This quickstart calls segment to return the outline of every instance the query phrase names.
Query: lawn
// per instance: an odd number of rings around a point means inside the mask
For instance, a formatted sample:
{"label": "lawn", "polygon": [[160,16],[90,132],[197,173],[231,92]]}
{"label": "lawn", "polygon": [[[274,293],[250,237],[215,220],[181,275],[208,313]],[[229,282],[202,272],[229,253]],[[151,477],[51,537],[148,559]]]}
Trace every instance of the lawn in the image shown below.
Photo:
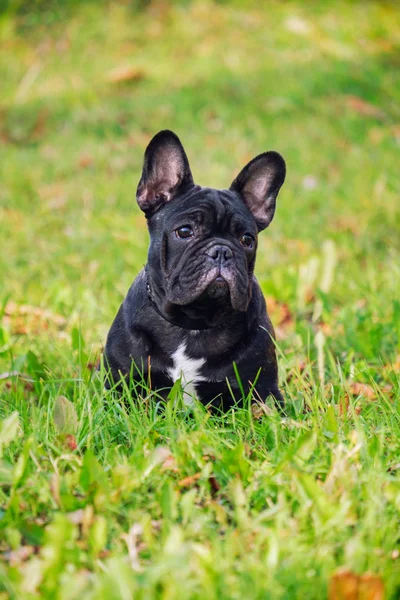
{"label": "lawn", "polygon": [[[400,106],[400,11],[394,2],[198,2],[74,2],[10,6],[0,17],[0,580],[0,599],[239,599],[376,600],[400,598],[400,186],[399,182]],[[211,414],[200,405],[188,412],[175,389],[176,400],[162,410],[151,392],[139,404],[107,395],[93,369],[114,316],[133,278],[146,262],[148,239],[144,218],[134,196],[146,143],[163,127],[175,130],[185,145],[197,183],[225,188],[250,158],[270,148],[279,151],[287,160],[287,176],[271,227],[260,236],[257,272],[277,334],[281,386],[286,399],[286,413],[282,415],[271,405],[238,408],[224,415]]]}

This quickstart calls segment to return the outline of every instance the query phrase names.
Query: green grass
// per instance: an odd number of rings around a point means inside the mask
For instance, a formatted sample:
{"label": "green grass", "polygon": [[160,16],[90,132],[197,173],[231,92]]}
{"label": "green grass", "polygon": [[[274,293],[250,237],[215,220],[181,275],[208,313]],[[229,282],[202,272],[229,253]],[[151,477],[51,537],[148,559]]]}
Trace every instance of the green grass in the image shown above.
{"label": "green grass", "polygon": [[[400,127],[399,12],[394,3],[319,2],[219,3],[153,3],[139,12],[127,3],[77,3],[66,14],[34,13],[1,16],[0,179],[0,446],[0,598],[113,598],[326,599],[331,575],[342,566],[361,576],[369,570],[384,582],[386,598],[400,598],[400,382],[400,188],[398,175]],[[110,393],[105,399],[100,382],[87,365],[95,361],[120,302],[146,259],[148,236],[134,197],[144,149],[153,134],[165,127],[175,130],[185,144],[197,183],[225,188],[249,159],[268,148],[280,151],[287,160],[288,174],[271,228],[260,236],[257,271],[277,331],[281,384],[288,404],[285,418],[270,407],[253,414],[250,405],[224,415],[211,415],[199,405],[189,414],[177,403],[162,411],[151,394],[138,406],[120,403]],[[116,83],[111,72],[118,67],[131,68],[131,80]]]}

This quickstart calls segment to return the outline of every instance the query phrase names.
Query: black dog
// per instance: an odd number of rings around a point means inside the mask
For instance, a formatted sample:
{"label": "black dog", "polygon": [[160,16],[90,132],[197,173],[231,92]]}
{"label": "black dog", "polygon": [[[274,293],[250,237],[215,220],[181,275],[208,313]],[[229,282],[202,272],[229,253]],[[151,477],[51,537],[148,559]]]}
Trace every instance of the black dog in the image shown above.
{"label": "black dog", "polygon": [[134,281],[115,319],[108,336],[105,351],[106,364],[110,370],[110,382],[130,377],[139,387],[147,382],[165,398],[174,382],[181,377],[185,401],[190,403],[194,395],[204,403],[212,402],[226,409],[241,397],[243,391],[263,400],[271,394],[279,405],[284,402],[278,386],[274,333],[261,290],[253,274],[256,255],[258,233],[269,225],[274,215],[277,195],[285,179],[285,162],[277,152],[267,152],[256,157],[241,172],[228,190],[216,190],[195,185],[185,151],[177,136],[170,131],[161,131],[151,141],[146,151],[142,175],[137,191],[137,201],[147,220],[151,240],[147,264]]}

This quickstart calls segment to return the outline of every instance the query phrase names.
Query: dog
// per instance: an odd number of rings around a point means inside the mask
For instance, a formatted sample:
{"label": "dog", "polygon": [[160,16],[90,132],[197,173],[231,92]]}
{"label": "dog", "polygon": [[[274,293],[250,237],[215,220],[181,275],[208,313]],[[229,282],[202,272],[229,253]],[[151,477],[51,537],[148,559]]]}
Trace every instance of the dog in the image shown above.
{"label": "dog", "polygon": [[166,400],[176,380],[181,381],[184,403],[189,404],[196,398],[206,405],[217,406],[225,410],[248,395],[264,400],[271,395],[279,406],[283,406],[283,397],[278,387],[278,371],[274,340],[274,332],[260,287],[254,275],[258,233],[268,227],[274,216],[277,196],[286,176],[285,160],[277,152],[271,151],[259,155],[246,165],[228,189],[218,190],[194,184],[187,156],[179,139],[172,131],[164,130],[155,135],[146,149],[142,174],[137,190],[137,203],[146,216],[150,238],[147,264],[134,281],[114,320],[108,335],[104,353],[105,363],[109,370],[108,388],[126,378],[138,392],[146,393],[149,387]]}

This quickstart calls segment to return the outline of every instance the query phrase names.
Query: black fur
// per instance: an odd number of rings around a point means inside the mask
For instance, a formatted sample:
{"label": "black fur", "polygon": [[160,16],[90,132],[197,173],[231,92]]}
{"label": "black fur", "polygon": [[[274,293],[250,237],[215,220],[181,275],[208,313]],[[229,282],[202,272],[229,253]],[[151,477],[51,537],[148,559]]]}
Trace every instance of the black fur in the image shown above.
{"label": "black fur", "polygon": [[232,363],[235,363],[246,395],[256,381],[254,396],[263,400],[271,394],[280,405],[283,401],[279,388],[273,328],[267,314],[265,302],[253,272],[255,262],[258,232],[268,226],[274,215],[276,198],[285,177],[285,162],[279,154],[270,152],[258,156],[244,168],[228,190],[216,190],[195,185],[184,149],[176,135],[164,130],[155,136],[146,150],[144,166],[137,194],[138,203],[146,215],[151,240],[147,265],[134,281],[111,327],[105,349],[105,359],[110,371],[110,382],[116,382],[122,377],[132,376],[139,386],[144,381],[166,398],[173,384],[170,372],[174,365],[173,355],[180,346],[188,359],[200,361],[194,390],[203,403],[215,402],[226,409],[233,403],[232,392],[237,401],[242,396]]}

